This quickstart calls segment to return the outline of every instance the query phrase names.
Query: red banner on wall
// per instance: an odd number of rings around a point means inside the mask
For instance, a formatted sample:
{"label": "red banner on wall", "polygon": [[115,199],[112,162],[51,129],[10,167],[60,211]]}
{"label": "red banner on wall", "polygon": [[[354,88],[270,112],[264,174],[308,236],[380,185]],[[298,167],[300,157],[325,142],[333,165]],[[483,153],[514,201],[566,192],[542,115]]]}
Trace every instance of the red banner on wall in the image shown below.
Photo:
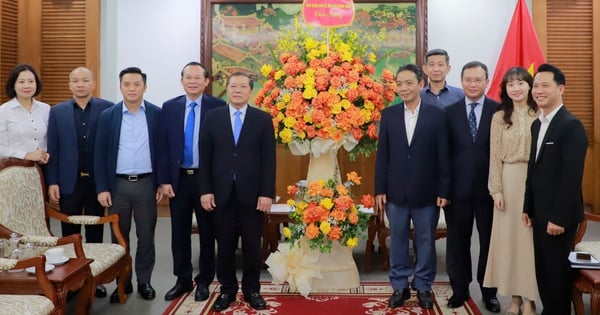
{"label": "red banner on wall", "polygon": [[352,24],[354,17],[354,12],[355,12],[353,0],[303,0],[302,11],[305,23],[307,24],[318,25],[324,27],[335,27],[348,26]]}

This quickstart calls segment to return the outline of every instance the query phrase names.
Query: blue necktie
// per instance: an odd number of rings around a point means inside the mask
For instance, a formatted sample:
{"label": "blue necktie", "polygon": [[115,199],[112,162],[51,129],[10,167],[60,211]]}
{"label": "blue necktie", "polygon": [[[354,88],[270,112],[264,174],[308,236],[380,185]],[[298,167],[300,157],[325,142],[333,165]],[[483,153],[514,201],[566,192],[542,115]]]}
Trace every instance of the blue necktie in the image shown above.
{"label": "blue necktie", "polygon": [[235,113],[234,127],[233,132],[234,130],[234,141],[236,145],[238,141],[243,123],[242,124],[241,116],[242,112],[238,110]]}
{"label": "blue necktie", "polygon": [[194,142],[193,144],[195,121],[195,108],[197,104],[195,101],[190,104],[190,111],[188,115],[185,127],[184,136],[185,134],[184,142],[183,165],[184,167],[188,167],[192,166],[193,162],[193,152]]}
{"label": "blue necktie", "polygon": [[473,142],[475,142],[477,133],[477,123],[475,114],[474,110],[478,103],[470,103],[471,109],[468,118],[470,130],[472,137]]}

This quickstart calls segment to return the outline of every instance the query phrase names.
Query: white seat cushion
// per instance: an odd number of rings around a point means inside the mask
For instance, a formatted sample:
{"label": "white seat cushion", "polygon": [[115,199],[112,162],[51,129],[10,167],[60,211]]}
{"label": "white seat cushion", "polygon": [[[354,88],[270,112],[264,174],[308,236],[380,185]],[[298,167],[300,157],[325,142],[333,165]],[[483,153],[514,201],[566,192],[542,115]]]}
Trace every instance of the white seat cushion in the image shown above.
{"label": "white seat cushion", "polygon": [[600,241],[584,241],[575,245],[575,251],[587,252],[591,254],[598,260],[600,260]]}
{"label": "white seat cushion", "polygon": [[3,314],[34,315],[41,314],[45,315],[51,313],[55,307],[51,300],[44,296],[34,295],[0,295],[0,313]]}
{"label": "white seat cushion", "polygon": [[[96,276],[115,264],[119,259],[125,255],[125,249],[118,244],[100,243],[84,243],[83,246],[85,257],[90,259],[94,259],[90,266],[91,272],[94,277]],[[64,245],[66,257],[75,258],[76,256],[74,250],[73,245]]]}

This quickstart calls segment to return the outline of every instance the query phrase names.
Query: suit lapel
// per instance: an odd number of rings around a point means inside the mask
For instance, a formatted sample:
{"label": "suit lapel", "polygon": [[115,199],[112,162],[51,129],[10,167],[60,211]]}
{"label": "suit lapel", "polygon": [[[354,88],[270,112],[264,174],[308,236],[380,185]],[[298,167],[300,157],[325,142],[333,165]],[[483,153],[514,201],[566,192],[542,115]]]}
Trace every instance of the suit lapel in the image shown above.
{"label": "suit lapel", "polygon": [[[540,148],[540,151],[536,160],[536,162],[540,160],[541,159],[544,152],[545,146],[546,143],[548,139],[556,129],[565,112],[564,105],[555,115],[550,123],[542,140]],[[537,146],[537,141],[538,137],[536,137],[536,148]],[[539,135],[539,131],[538,129],[538,133]]]}
{"label": "suit lapel", "polygon": [[[64,121],[60,122],[65,124],[66,126],[65,130],[77,130],[75,125],[74,110],[74,106],[76,106],[75,102],[76,101],[72,100],[71,104],[72,105],[67,108],[66,107]],[[69,132],[72,141],[76,144],[78,144],[77,133],[78,132]]]}

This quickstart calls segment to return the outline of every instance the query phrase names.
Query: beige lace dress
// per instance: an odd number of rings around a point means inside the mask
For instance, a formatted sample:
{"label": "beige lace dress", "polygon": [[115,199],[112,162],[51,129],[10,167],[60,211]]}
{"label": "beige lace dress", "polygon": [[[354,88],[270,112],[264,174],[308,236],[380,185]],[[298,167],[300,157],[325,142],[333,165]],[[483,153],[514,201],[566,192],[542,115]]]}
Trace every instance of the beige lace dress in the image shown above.
{"label": "beige lace dress", "polygon": [[521,219],[523,207],[526,175],[531,142],[530,126],[537,117],[537,113],[524,108],[515,107],[511,119],[513,123],[511,127],[503,121],[503,111],[495,113],[492,120],[490,146],[490,166],[488,187],[491,195],[495,201],[503,199],[504,203],[504,211],[494,208],[494,214],[489,253],[483,287],[497,287],[500,295],[507,296],[518,295],[533,301],[539,299],[535,273],[532,229],[524,226]]}

